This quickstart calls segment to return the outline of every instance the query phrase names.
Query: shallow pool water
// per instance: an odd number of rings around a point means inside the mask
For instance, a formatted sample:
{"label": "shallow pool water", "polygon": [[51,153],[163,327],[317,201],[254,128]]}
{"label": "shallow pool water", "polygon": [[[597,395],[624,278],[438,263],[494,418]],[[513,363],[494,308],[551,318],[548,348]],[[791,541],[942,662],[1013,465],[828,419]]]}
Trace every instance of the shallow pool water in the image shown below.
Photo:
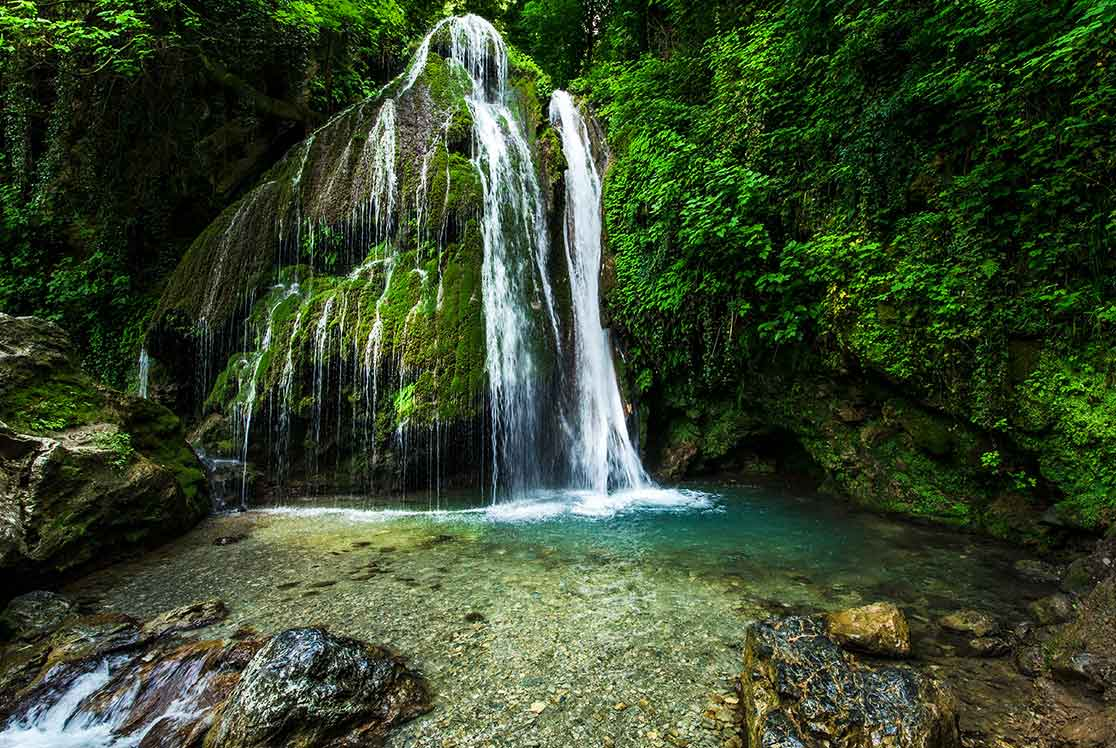
{"label": "shallow pool water", "polygon": [[826,500],[751,487],[697,486],[602,496],[557,491],[494,507],[462,497],[388,506],[334,497],[212,518],[186,537],[138,560],[92,575],[69,590],[87,604],[145,616],[203,598],[221,597],[233,613],[215,636],[246,625],[267,633],[297,625],[324,624],[342,633],[394,646],[427,675],[435,692],[436,710],[392,736],[395,746],[722,745],[729,733],[708,713],[734,686],[747,622],[769,615],[840,608],[881,599],[897,602],[911,618],[917,658],[956,683],[963,701],[973,706],[973,729],[1005,735],[1028,697],[1008,666],[965,658],[932,624],[940,615],[967,606],[989,611],[1008,623],[1022,619],[1026,603],[1047,592],[1018,578],[1012,570],[1016,551],[972,537],[849,511]]}

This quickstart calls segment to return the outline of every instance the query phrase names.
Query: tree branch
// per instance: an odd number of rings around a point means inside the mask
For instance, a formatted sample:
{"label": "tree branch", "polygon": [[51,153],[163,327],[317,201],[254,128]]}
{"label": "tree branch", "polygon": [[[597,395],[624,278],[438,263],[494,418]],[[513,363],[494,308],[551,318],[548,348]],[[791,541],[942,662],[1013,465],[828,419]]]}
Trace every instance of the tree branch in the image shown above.
{"label": "tree branch", "polygon": [[205,54],[199,53],[199,57],[208,76],[217,83],[233,90],[249,99],[257,110],[286,120],[302,122],[312,127],[320,125],[325,119],[322,115],[313,111],[303,104],[273,98],[255,88],[220,64],[208,58]]}

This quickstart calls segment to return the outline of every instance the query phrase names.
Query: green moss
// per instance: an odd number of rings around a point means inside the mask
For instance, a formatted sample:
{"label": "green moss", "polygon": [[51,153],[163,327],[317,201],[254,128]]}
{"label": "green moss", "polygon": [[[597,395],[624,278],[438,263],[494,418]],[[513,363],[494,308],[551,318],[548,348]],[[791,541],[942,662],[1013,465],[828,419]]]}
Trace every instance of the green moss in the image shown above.
{"label": "green moss", "polygon": [[0,418],[13,427],[34,434],[43,435],[107,419],[105,398],[93,388],[91,382],[77,374],[62,374],[52,376],[29,386],[8,393],[3,400]]}
{"label": "green moss", "polygon": [[[1044,353],[1037,368],[1019,387],[1019,416],[1012,422],[1020,427],[1017,440],[1037,455],[1041,476],[1058,488],[1064,496],[1057,505],[1060,518],[1089,529],[1101,529],[1116,522],[1116,422],[1111,415],[1116,412],[1116,388],[1111,387],[1112,354],[1106,351],[1095,351],[1086,356],[1060,357],[1051,353]],[[1040,423],[1047,427],[1036,434],[1033,428]]]}

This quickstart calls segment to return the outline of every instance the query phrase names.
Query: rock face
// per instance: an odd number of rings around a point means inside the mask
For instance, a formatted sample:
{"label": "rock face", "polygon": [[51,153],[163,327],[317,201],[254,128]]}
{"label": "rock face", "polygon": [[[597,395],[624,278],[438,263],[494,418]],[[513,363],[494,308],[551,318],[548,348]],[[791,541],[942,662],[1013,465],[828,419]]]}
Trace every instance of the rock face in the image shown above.
{"label": "rock face", "polygon": [[846,647],[871,654],[899,657],[908,656],[911,650],[909,626],[903,613],[892,603],[880,602],[831,614],[827,617],[829,634]]}
{"label": "rock face", "polygon": [[[45,609],[46,597],[14,601],[3,620],[25,622],[0,649],[0,743],[19,745],[24,734],[44,746],[66,725],[67,745],[77,745],[82,725],[96,725],[88,744],[103,745],[115,740],[142,748],[238,748],[244,746],[365,746],[377,744],[390,728],[430,709],[425,682],[388,651],[317,629],[293,629],[268,639],[250,636],[232,641],[185,639],[184,633],[208,626],[227,615],[223,602],[212,600],[169,611],[145,623],[113,612],[84,617],[68,612],[60,622],[52,620],[49,632],[38,624],[44,616],[22,617],[20,611]],[[51,720],[44,717],[49,710],[62,711]],[[51,606],[64,598],[50,597]]]}
{"label": "rock face", "polygon": [[209,511],[203,472],[185,440],[178,418],[160,405],[96,386],[69,357],[72,347],[63,331],[49,322],[0,314],[0,572],[0,599],[82,569],[107,563],[124,553],[150,545],[188,529]]}
{"label": "rock face", "polygon": [[826,622],[820,618],[792,617],[753,624],[747,632],[741,686],[744,715],[743,744],[749,748],[790,748],[825,745],[846,748],[958,748],[960,744],[956,701],[947,687],[938,680],[902,666],[876,668],[858,662],[840,648],[827,631]]}
{"label": "rock face", "polygon": [[277,635],[253,660],[230,697],[220,721],[206,741],[207,748],[262,748],[275,745],[298,747],[341,745],[357,736],[365,743],[382,737],[391,726],[429,710],[429,702],[423,683],[388,651],[351,639],[336,637],[318,628],[292,629]]}
{"label": "rock face", "polygon": [[1074,561],[1068,567],[1060,582],[1068,594],[1052,595],[1032,603],[1030,610],[1037,623],[1025,632],[1015,653],[1015,665],[1019,671],[1035,678],[1035,725],[1032,745],[1036,748],[1107,748],[1116,744],[1116,639],[1116,534],[1110,533],[1108,537],[1098,542],[1093,552]]}

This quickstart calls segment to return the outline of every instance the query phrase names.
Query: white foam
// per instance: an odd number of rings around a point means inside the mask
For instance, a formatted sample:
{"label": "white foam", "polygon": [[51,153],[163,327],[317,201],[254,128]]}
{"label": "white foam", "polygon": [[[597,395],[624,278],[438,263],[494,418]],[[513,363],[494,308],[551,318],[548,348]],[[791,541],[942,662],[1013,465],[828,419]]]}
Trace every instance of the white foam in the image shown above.
{"label": "white foam", "polygon": [[115,725],[112,720],[96,721],[90,716],[81,712],[80,705],[83,700],[107,684],[110,678],[110,664],[106,660],[95,670],[77,678],[59,699],[47,708],[34,710],[23,719],[11,722],[0,734],[0,748],[95,748],[99,746],[122,746],[127,744],[116,740],[112,734]]}
{"label": "white foam", "polygon": [[707,511],[717,507],[713,495],[693,490],[650,488],[624,490],[606,494],[589,491],[560,490],[536,492],[526,498],[480,507],[451,510],[363,509],[335,507],[279,507],[256,510],[262,513],[287,517],[331,517],[353,522],[384,522],[402,518],[424,518],[433,521],[473,520],[500,523],[526,523],[568,518],[592,520],[607,520],[618,516],[646,512],[676,512]]}

